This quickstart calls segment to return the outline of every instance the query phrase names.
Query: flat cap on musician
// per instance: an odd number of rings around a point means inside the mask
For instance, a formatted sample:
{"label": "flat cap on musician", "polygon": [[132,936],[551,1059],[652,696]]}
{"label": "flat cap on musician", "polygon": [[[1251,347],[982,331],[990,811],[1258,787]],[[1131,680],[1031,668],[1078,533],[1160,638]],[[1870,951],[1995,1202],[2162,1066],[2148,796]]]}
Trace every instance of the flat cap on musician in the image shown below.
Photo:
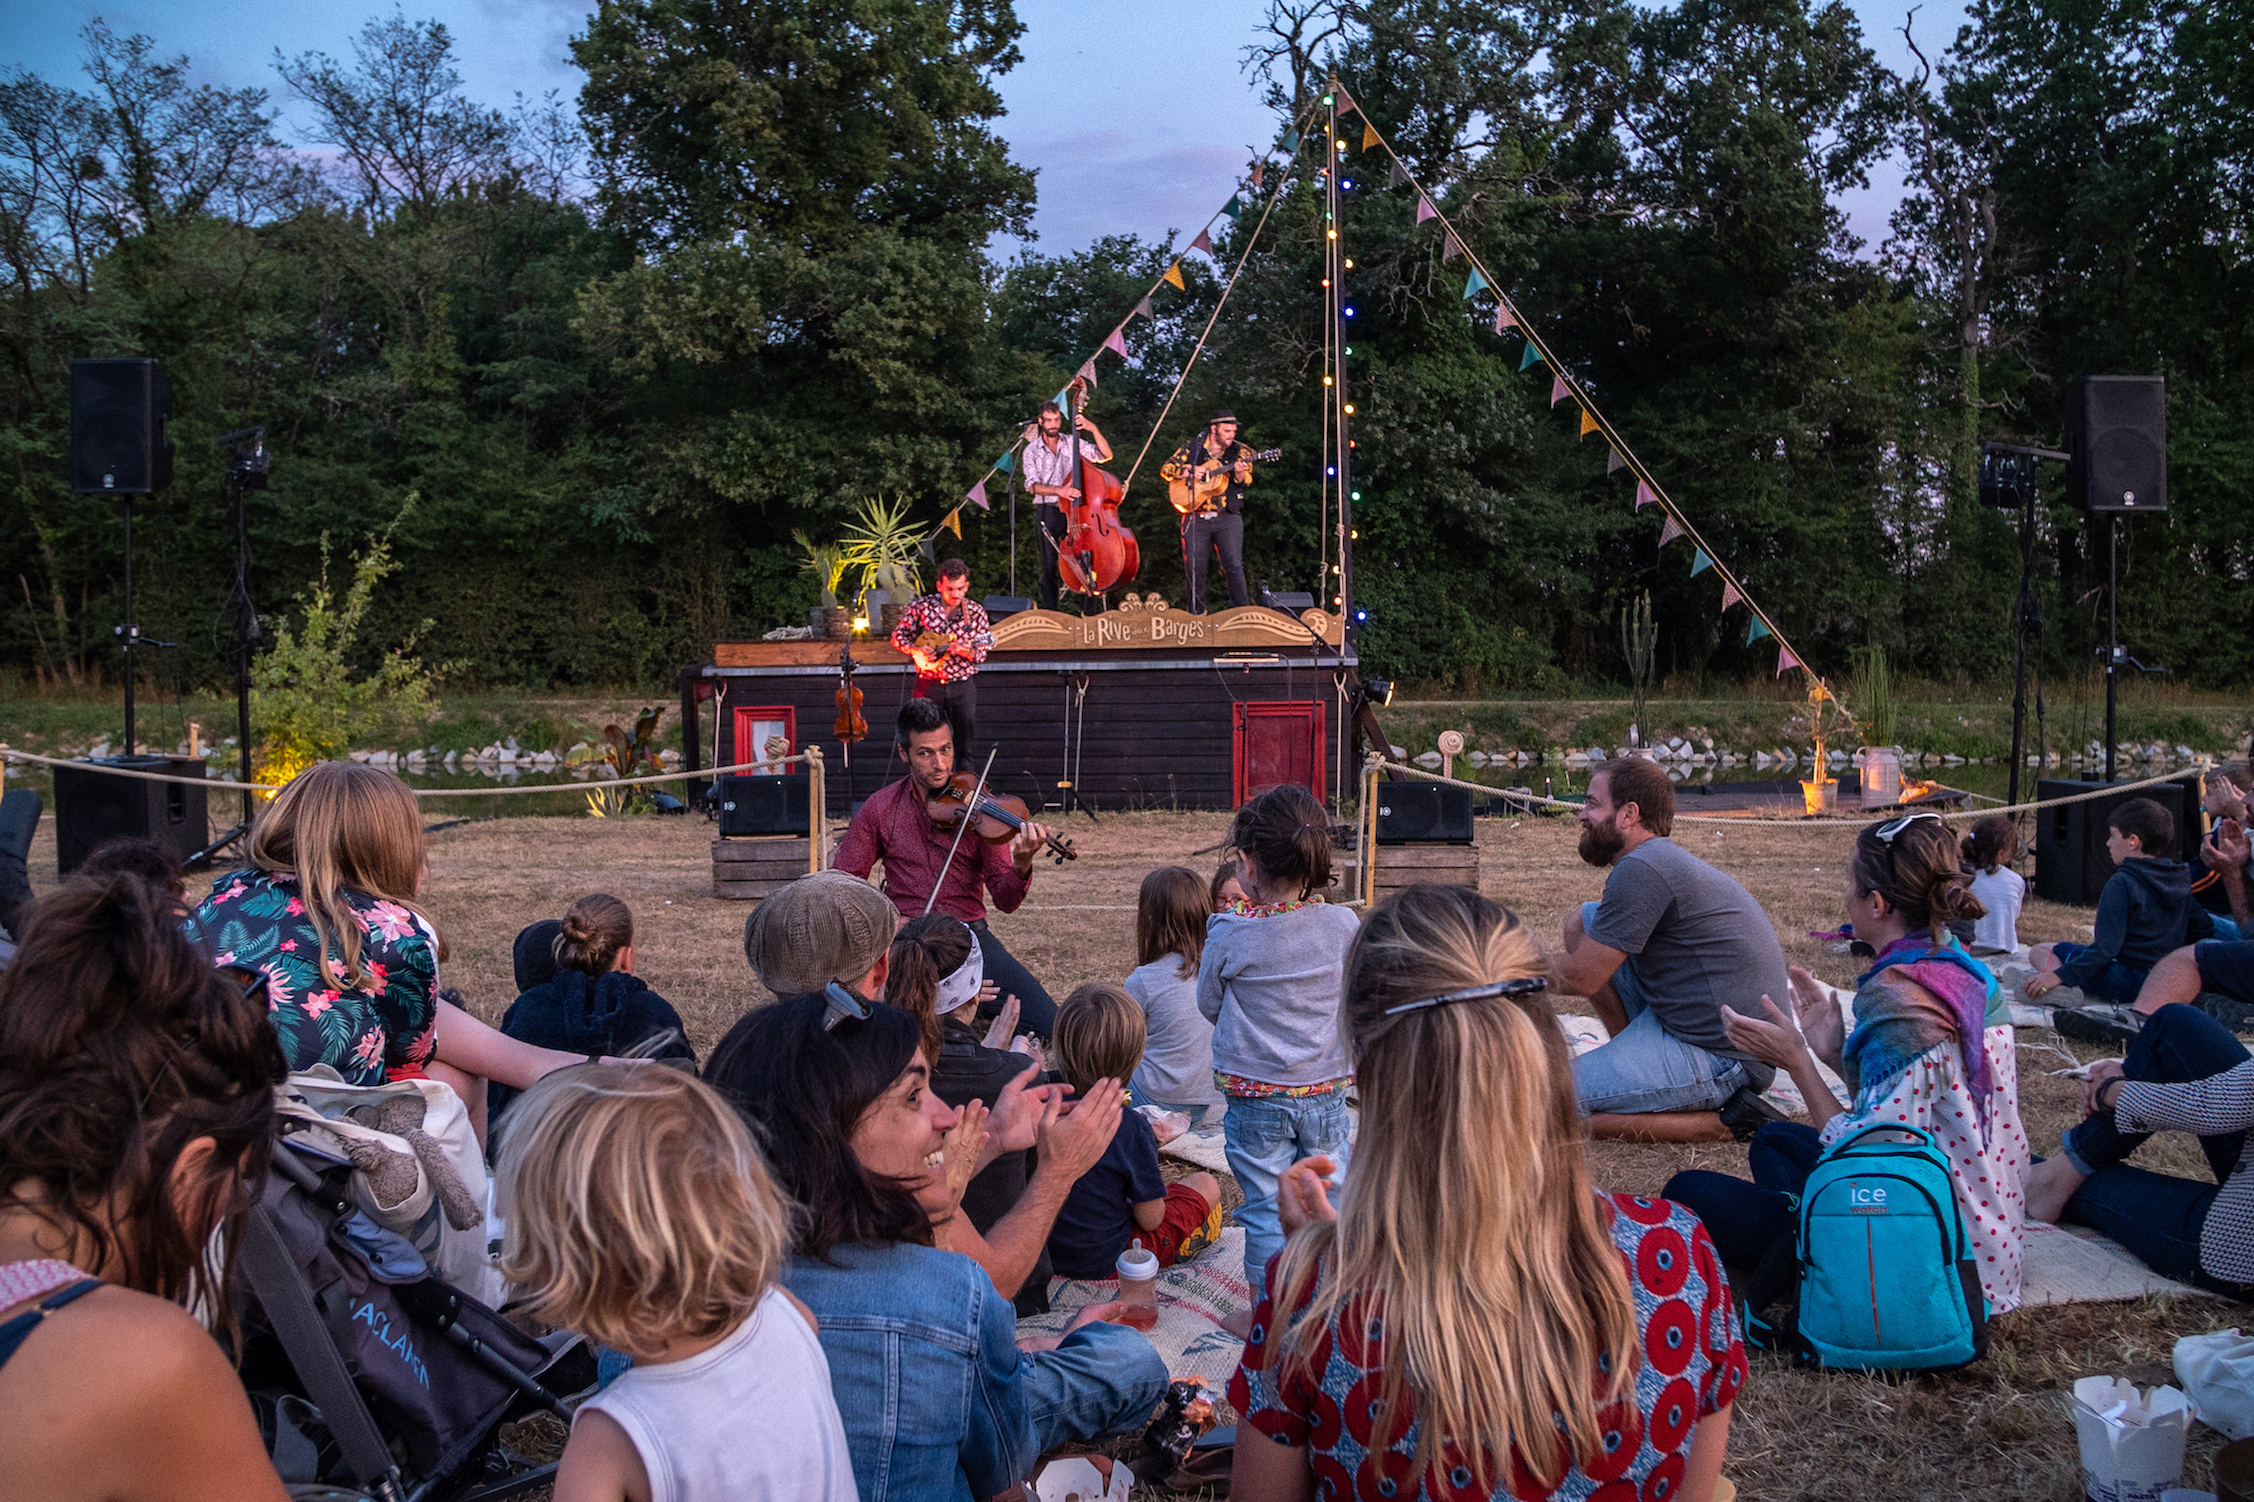
{"label": "flat cap on musician", "polygon": [[761,902],[746,921],[744,941],[747,959],[763,985],[778,996],[787,997],[820,990],[832,980],[855,982],[867,974],[888,949],[899,919],[893,903],[875,886],[860,876],[834,869],[803,875]]}

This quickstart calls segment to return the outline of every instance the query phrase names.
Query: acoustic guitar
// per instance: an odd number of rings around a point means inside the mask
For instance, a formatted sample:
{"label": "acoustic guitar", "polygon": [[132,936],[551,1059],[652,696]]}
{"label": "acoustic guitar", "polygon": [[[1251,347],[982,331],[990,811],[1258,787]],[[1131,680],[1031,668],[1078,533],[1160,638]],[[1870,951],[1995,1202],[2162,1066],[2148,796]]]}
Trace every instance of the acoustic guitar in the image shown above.
{"label": "acoustic guitar", "polygon": [[[1218,506],[1232,481],[1231,470],[1226,468],[1215,471],[1203,481],[1193,482],[1187,474],[1181,479],[1169,481],[1169,498],[1175,510],[1185,516]],[[1241,462],[1271,462],[1283,456],[1280,447],[1241,455]]]}
{"label": "acoustic guitar", "polygon": [[[959,638],[955,633],[925,630],[917,638],[909,650],[920,672],[930,674],[938,668]],[[964,639],[974,646],[981,645],[991,648],[994,639],[991,633],[979,633]]]}

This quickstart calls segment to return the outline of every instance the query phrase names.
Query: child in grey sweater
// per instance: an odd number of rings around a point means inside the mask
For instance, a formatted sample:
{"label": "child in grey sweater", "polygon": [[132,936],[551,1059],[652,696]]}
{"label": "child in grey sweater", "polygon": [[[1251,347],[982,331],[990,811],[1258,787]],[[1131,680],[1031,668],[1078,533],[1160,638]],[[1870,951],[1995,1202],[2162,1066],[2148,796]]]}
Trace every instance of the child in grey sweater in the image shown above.
{"label": "child in grey sweater", "polygon": [[1353,911],[1311,897],[1333,881],[1328,816],[1321,803],[1304,787],[1283,785],[1253,800],[1239,811],[1230,835],[1241,860],[1240,880],[1250,898],[1212,916],[1199,969],[1197,1003],[1201,1013],[1216,1024],[1213,1039],[1215,1081],[1227,1099],[1224,1132],[1228,1165],[1245,1198],[1236,1216],[1246,1232],[1246,1275],[1257,1305],[1268,1263],[1284,1244],[1276,1200],[1278,1179],[1295,1161],[1325,1154],[1339,1178],[1347,1169],[1349,1124],[1345,1099],[1352,1072],[1338,1023],[1346,955],[1360,924]]}

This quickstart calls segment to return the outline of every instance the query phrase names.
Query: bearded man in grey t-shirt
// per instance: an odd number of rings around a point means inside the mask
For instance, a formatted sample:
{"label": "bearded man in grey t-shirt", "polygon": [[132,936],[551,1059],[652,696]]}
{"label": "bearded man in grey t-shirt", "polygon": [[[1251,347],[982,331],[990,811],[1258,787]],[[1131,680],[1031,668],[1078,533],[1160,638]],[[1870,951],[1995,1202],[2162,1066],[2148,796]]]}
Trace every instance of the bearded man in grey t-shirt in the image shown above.
{"label": "bearded man in grey t-shirt", "polygon": [[[1670,837],[1674,815],[1673,788],[1660,766],[1629,758],[1607,763],[1595,773],[1580,816],[1580,856],[1591,865],[1612,868],[1602,897],[1568,919],[1559,971],[1564,990],[1589,997],[1612,1039],[1574,1060],[1577,1097],[1585,1113],[1636,1115],[1632,1134],[1687,1141],[1719,1137],[1724,1127],[1741,1138],[1781,1115],[1758,1099],[1775,1071],[1730,1043],[1724,1028],[1724,1009],[1764,1019],[1761,997],[1790,995],[1782,948],[1765,913],[1740,883],[1677,845]],[[1664,1114],[1689,1116],[1671,1123],[1649,1118]]]}

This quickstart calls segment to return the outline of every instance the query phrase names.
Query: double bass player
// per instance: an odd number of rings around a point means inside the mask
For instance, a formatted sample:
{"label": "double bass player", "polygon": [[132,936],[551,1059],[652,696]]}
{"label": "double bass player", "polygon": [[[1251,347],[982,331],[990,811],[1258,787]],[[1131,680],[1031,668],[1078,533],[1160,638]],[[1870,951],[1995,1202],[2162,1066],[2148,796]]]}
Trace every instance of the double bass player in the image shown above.
{"label": "double bass player", "polygon": [[1043,609],[1057,609],[1060,582],[1059,553],[1067,532],[1066,502],[1080,498],[1076,483],[1084,433],[1098,463],[1110,462],[1113,453],[1106,438],[1082,410],[1074,412],[1071,434],[1066,434],[1063,410],[1054,400],[1042,404],[1034,424],[1026,429],[1021,465],[1023,488],[1034,500],[1041,545],[1041,604]]}

